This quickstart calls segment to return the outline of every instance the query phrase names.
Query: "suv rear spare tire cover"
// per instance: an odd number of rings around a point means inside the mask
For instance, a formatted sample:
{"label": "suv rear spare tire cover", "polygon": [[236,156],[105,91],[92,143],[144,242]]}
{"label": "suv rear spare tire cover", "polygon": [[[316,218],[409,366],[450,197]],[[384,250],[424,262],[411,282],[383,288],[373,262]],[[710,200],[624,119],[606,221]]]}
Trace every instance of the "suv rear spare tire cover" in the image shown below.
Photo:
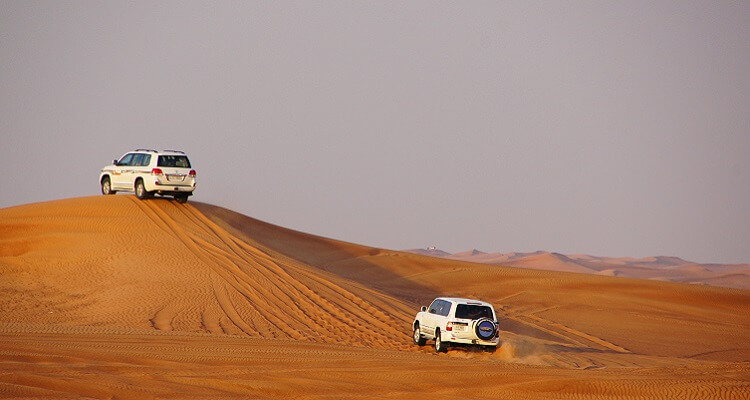
{"label": "suv rear spare tire cover", "polygon": [[482,340],[488,340],[492,339],[495,335],[496,331],[496,327],[494,323],[488,319],[482,319],[476,322],[475,328],[475,332],[478,338]]}

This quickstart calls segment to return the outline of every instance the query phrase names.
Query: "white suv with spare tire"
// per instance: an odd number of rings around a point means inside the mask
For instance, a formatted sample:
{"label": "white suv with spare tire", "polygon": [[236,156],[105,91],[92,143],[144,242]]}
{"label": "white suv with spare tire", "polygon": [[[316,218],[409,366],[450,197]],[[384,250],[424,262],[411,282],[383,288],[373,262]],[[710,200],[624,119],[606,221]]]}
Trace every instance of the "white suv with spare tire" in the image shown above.
{"label": "white suv with spare tire", "polygon": [[422,307],[420,312],[416,316],[412,326],[414,343],[420,346],[424,345],[427,339],[434,340],[436,352],[446,352],[448,345],[477,345],[488,351],[494,351],[500,343],[498,320],[493,306],[489,303],[476,300],[461,298],[439,297],[434,300],[429,307]]}
{"label": "white suv with spare tire", "polygon": [[189,159],[184,152],[175,150],[167,150],[159,151],[147,149],[138,149],[125,154],[118,160],[114,160],[112,164],[102,168],[99,180],[102,194],[107,195],[114,194],[118,191],[127,191],[134,192],[139,199],[146,199],[155,194],[173,196],[178,202],[183,203],[192,195],[196,187],[196,172],[191,166]]}

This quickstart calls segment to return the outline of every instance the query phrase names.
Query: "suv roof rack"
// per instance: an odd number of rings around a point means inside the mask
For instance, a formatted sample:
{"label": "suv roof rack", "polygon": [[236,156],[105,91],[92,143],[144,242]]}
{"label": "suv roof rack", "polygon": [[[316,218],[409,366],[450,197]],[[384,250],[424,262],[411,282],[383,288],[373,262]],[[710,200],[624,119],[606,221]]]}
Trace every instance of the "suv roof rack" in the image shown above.
{"label": "suv roof rack", "polygon": [[157,153],[157,151],[152,149],[146,149],[141,148],[134,150],[137,151],[141,151]]}
{"label": "suv roof rack", "polygon": [[172,152],[176,153],[185,154],[184,151],[177,150],[173,150],[167,149],[166,150],[162,150],[162,152]]}

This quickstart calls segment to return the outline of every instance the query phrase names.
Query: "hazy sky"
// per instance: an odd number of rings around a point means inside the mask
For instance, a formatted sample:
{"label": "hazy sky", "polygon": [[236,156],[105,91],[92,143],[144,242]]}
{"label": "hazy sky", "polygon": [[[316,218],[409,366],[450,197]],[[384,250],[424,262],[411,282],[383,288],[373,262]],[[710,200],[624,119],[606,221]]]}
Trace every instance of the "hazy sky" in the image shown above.
{"label": "hazy sky", "polygon": [[209,202],[285,227],[362,244],[397,249],[434,246],[453,252],[476,248],[486,251],[552,251],[610,256],[673,255],[700,262],[750,262],[750,1],[717,1],[371,2],[195,2],[5,1],[0,3],[0,207],[97,194],[99,169],[126,151],[137,147],[185,149],[198,172],[199,186],[191,201]]}

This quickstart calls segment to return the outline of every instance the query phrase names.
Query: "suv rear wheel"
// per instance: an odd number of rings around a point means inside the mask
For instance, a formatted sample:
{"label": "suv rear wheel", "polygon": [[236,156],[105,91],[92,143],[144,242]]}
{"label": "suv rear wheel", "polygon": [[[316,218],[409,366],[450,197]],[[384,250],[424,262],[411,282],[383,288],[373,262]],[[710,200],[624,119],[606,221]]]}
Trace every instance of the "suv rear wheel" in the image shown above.
{"label": "suv rear wheel", "polygon": [[142,200],[145,199],[149,198],[149,192],[145,190],[147,189],[145,187],[142,179],[138,179],[135,184],[135,191],[136,197]]}
{"label": "suv rear wheel", "polygon": [[435,349],[437,353],[441,353],[446,351],[447,349],[447,345],[443,342],[441,338],[441,334],[439,329],[436,329],[435,336]]}
{"label": "suv rear wheel", "polygon": [[183,204],[181,203],[186,203],[188,200],[188,195],[186,194],[183,194],[179,195],[175,195],[174,197],[177,202]]}

